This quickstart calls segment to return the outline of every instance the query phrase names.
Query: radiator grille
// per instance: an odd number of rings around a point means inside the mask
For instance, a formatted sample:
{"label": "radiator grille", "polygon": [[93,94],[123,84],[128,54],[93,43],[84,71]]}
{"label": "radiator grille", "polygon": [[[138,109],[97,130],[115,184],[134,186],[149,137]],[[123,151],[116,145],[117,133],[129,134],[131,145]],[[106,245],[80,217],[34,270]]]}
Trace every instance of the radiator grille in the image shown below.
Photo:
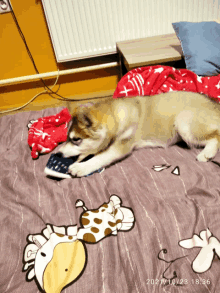
{"label": "radiator grille", "polygon": [[112,54],[116,52],[116,42],[125,40],[134,39],[163,34],[173,33],[172,22],[183,21],[210,21],[220,17],[219,10],[220,0],[122,0],[42,0],[47,22],[57,61],[62,62],[78,59],[82,59],[94,56]]}

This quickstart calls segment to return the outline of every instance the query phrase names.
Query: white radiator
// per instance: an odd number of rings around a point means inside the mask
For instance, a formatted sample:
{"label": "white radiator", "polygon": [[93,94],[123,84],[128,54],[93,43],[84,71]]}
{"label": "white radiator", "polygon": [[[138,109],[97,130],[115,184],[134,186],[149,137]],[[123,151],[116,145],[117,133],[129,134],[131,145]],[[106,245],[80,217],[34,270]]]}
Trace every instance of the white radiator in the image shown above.
{"label": "white radiator", "polygon": [[116,42],[125,40],[134,39],[163,34],[173,33],[172,22],[183,21],[211,21],[220,17],[220,0],[42,0],[48,26],[56,57],[58,62],[62,62],[102,55],[111,54],[116,53]]}

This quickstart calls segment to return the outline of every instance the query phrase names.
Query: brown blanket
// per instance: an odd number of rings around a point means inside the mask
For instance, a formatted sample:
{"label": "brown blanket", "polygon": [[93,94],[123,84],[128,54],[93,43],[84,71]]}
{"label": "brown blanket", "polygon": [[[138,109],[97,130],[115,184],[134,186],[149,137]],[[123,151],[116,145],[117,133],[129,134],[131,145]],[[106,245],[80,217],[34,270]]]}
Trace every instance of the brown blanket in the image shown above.
{"label": "brown blanket", "polygon": [[61,108],[32,112],[28,112],[0,118],[0,221],[1,225],[0,248],[0,292],[20,293],[31,292],[59,292],[63,289],[64,293],[75,292],[103,293],[146,292],[220,292],[220,153],[212,162],[200,163],[195,160],[198,149],[189,149],[183,146],[174,146],[167,149],[144,149],[133,152],[131,156],[99,173],[95,173],[89,177],[59,180],[46,177],[43,171],[51,154],[41,156],[36,160],[31,159],[31,152],[27,142],[28,131],[26,126],[29,120],[58,113]]}

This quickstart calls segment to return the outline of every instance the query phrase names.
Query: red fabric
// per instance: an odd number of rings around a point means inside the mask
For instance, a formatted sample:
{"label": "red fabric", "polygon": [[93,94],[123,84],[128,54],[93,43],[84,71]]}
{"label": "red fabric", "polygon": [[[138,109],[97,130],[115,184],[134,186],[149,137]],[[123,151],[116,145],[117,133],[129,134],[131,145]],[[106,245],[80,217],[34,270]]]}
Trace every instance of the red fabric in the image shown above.
{"label": "red fabric", "polygon": [[178,70],[172,67],[166,66],[157,65],[155,66],[141,67],[130,71],[120,80],[114,93],[113,98],[116,98],[130,96],[146,96],[158,94],[166,92],[175,91],[187,91],[194,92],[203,93],[211,97],[220,102],[220,75],[216,76],[208,77],[200,77],[191,71],[186,69],[180,69]]}
{"label": "red fabric", "polygon": [[65,108],[59,113],[55,115],[49,116],[42,118],[40,118],[31,125],[28,132],[28,145],[32,148],[31,155],[34,159],[38,158],[39,154],[43,154],[51,152],[58,144],[67,140],[67,123],[71,120],[71,116],[67,108]]}

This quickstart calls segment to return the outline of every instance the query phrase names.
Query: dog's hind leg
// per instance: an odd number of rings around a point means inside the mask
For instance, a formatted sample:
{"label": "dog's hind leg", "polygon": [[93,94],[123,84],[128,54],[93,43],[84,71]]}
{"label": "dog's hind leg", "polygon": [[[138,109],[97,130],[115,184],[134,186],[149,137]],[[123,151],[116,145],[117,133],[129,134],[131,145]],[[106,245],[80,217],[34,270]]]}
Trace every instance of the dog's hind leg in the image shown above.
{"label": "dog's hind leg", "polygon": [[196,146],[200,147],[203,146],[204,148],[197,157],[197,160],[201,162],[206,162],[213,158],[217,153],[220,146],[220,131],[216,121],[214,119],[210,119],[211,113],[210,116],[204,117],[199,112],[200,116],[190,111],[182,111],[178,116],[175,122],[176,129],[184,141],[190,146]]}
{"label": "dog's hind leg", "polygon": [[213,158],[217,154],[218,150],[220,147],[220,136],[218,140],[217,136],[216,138],[213,138],[207,141],[205,147],[199,154],[197,157],[197,160],[201,162],[206,162]]}

